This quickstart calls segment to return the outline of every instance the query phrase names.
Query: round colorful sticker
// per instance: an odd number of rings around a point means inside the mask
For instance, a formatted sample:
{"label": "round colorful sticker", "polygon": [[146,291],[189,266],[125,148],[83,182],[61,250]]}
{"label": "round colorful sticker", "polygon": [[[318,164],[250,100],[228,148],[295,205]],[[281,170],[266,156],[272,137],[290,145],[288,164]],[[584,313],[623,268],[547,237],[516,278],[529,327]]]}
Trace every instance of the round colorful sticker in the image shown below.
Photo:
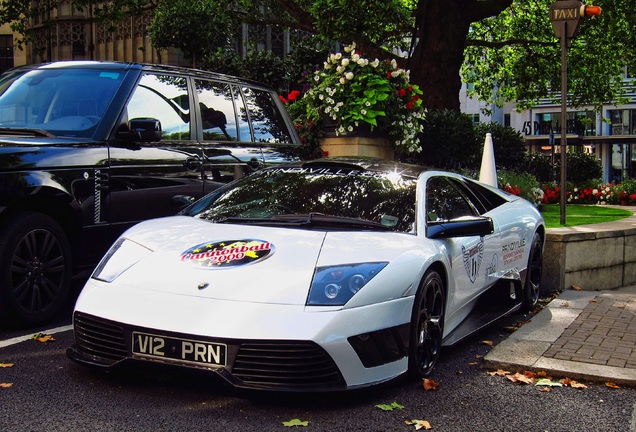
{"label": "round colorful sticker", "polygon": [[197,266],[212,269],[234,267],[255,263],[266,258],[274,252],[274,247],[271,243],[261,240],[249,239],[247,240],[228,240],[224,241],[203,243],[188,249],[181,254],[181,262],[188,262]]}

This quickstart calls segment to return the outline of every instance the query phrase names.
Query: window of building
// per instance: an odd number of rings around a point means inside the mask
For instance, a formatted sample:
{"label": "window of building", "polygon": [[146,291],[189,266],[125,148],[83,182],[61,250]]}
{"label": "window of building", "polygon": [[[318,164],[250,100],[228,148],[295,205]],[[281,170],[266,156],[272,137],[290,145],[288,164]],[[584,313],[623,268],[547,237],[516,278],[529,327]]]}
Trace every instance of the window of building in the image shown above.
{"label": "window of building", "polygon": [[14,60],[13,39],[13,35],[0,35],[0,73],[14,67]]}

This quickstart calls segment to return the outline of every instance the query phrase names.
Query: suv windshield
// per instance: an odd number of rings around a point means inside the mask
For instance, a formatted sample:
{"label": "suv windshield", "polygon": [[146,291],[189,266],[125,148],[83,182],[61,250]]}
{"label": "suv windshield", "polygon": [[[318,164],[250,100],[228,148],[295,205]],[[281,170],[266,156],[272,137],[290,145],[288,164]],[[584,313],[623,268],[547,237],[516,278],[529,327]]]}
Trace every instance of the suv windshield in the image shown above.
{"label": "suv windshield", "polygon": [[5,75],[0,83],[0,128],[23,129],[37,129],[46,131],[54,135],[87,138],[91,137],[95,128],[120,85],[123,76],[121,72],[90,69],[65,69],[42,69]]}
{"label": "suv windshield", "polygon": [[334,168],[273,168],[260,171],[223,188],[204,198],[184,211],[184,214],[213,221],[221,221],[227,218],[266,219],[282,215],[297,214],[307,215],[316,213],[329,216],[360,219],[381,224],[396,231],[410,232],[414,229],[415,209],[416,179],[393,173]]}

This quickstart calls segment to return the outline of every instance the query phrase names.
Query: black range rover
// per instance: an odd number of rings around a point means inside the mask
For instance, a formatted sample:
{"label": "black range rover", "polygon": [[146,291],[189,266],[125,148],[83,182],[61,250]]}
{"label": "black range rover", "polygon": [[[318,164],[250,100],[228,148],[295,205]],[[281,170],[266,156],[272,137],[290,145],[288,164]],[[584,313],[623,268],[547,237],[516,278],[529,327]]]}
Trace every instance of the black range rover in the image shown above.
{"label": "black range rover", "polygon": [[165,66],[100,62],[61,62],[13,69],[0,76],[0,321],[34,326],[50,319],[66,304],[72,276],[95,265],[110,245],[126,228],[141,220],[174,214],[186,204],[223,184],[263,166],[302,158],[302,146],[291,121],[275,92],[259,84],[209,72]]}

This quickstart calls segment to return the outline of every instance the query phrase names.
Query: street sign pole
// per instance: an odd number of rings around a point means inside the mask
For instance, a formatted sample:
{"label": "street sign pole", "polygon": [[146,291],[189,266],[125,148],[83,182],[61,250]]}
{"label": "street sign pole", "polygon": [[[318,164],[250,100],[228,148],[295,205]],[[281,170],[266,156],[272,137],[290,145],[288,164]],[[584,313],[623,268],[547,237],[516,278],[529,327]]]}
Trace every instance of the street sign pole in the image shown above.
{"label": "street sign pole", "polygon": [[566,226],[566,211],[567,189],[567,41],[567,22],[563,22],[563,30],[561,37],[561,77],[561,137],[560,141],[561,161],[560,184],[561,184],[560,197],[560,225]]}
{"label": "street sign pole", "polygon": [[561,54],[561,129],[560,148],[561,154],[560,197],[560,222],[562,226],[566,224],[567,175],[567,51],[569,40],[575,37],[581,18],[600,15],[601,8],[594,6],[588,6],[577,0],[557,0],[550,5],[550,19],[556,36],[560,38]]}

